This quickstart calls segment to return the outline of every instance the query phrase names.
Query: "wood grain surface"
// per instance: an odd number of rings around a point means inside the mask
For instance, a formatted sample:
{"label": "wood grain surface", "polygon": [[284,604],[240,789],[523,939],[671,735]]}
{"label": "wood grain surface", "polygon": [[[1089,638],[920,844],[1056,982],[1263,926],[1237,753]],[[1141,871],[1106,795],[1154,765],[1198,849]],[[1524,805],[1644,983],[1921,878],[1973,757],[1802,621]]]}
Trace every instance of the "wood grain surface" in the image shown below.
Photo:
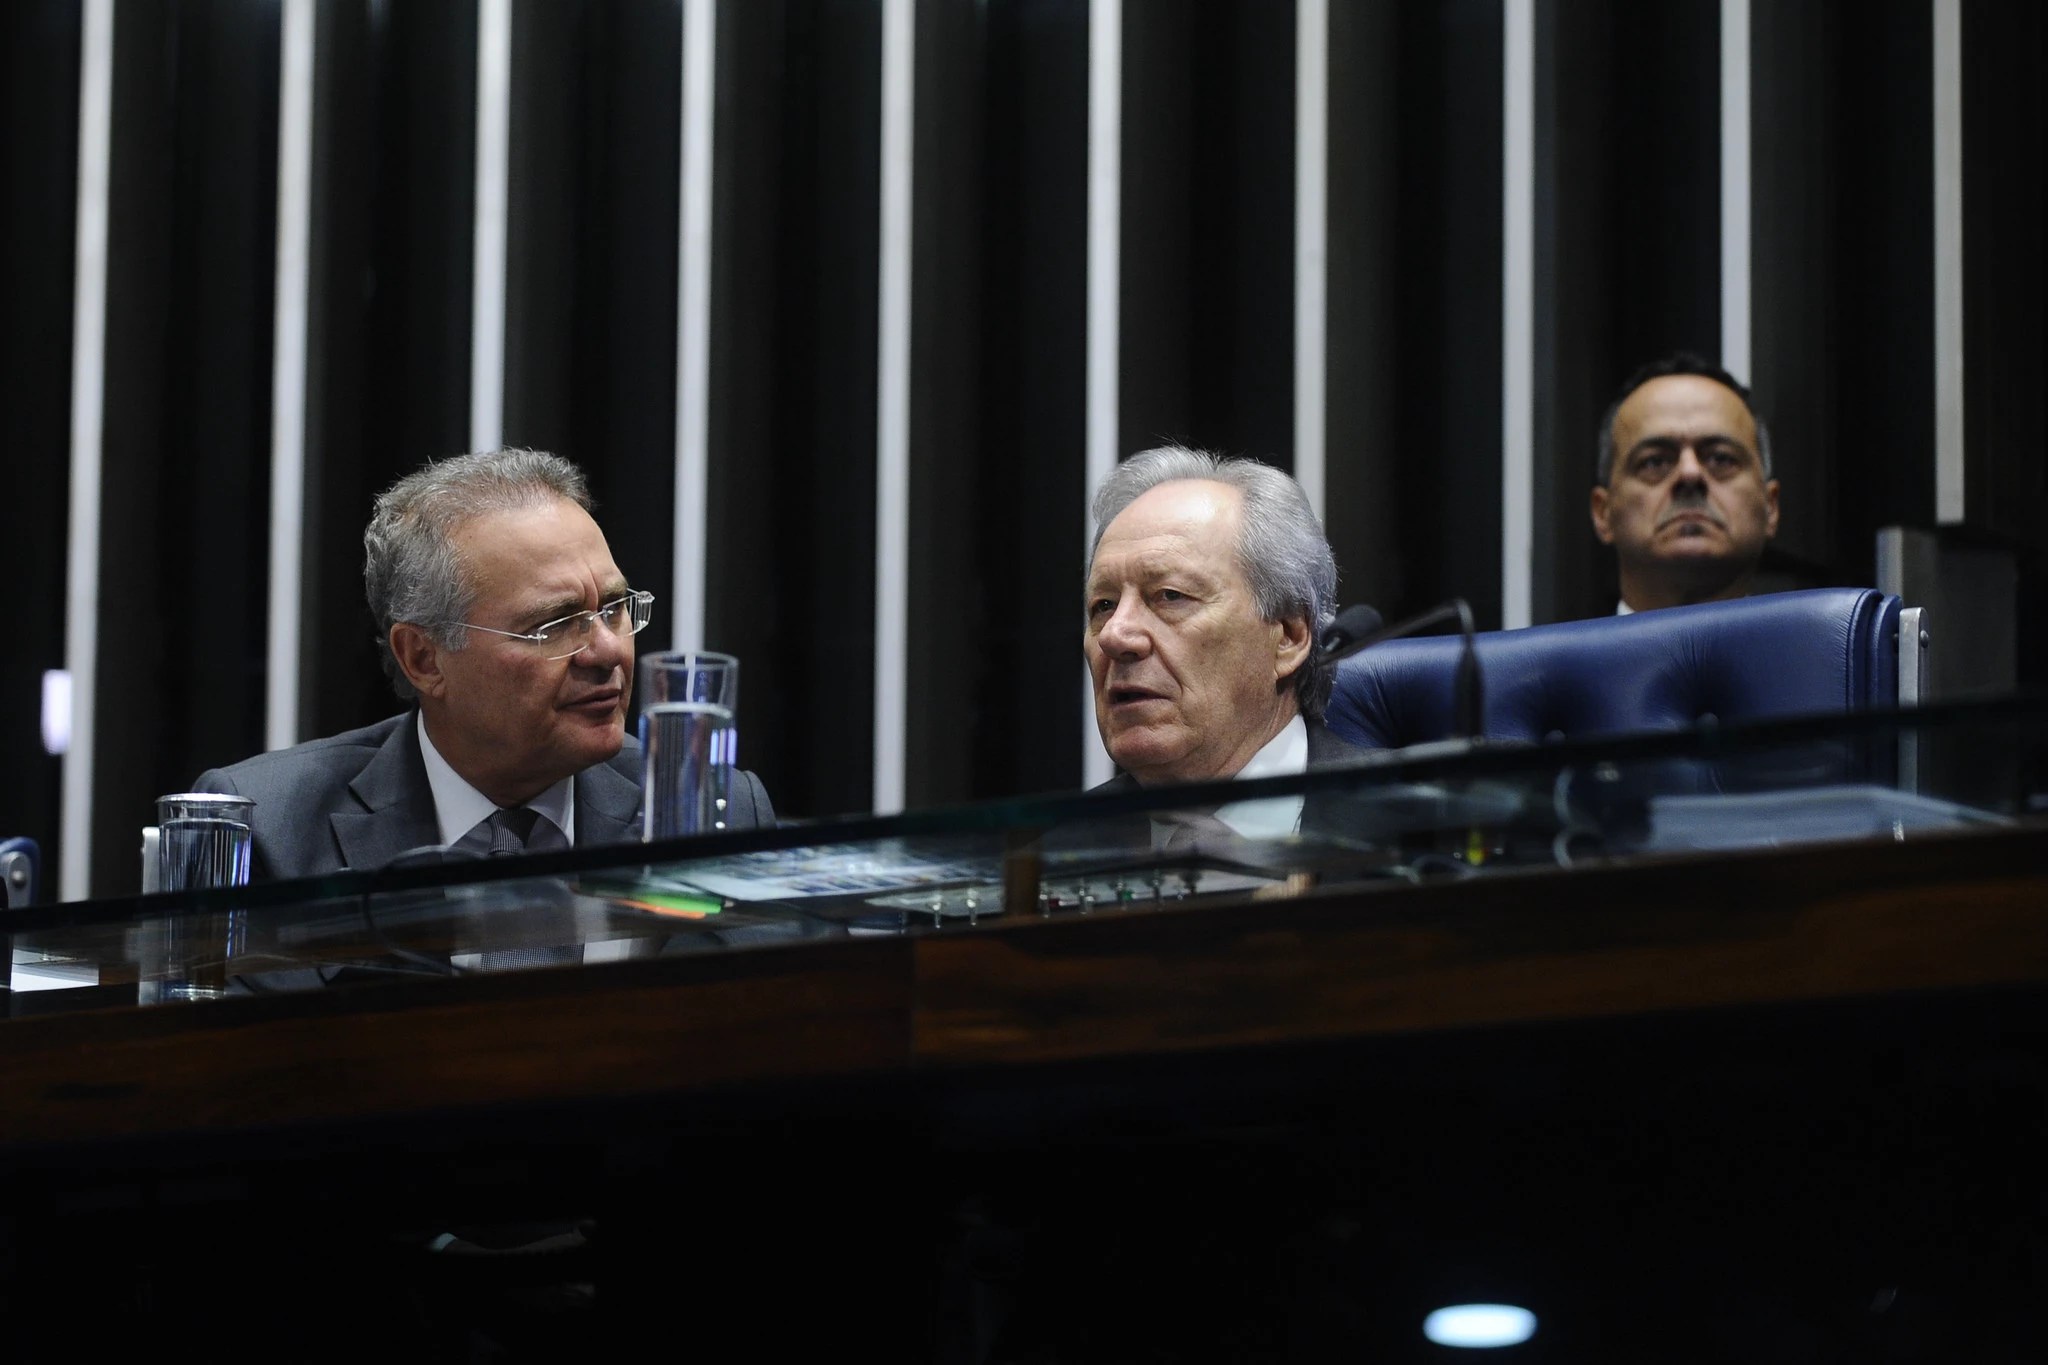
{"label": "wood grain surface", "polygon": [[2025,830],[1494,875],[1419,887],[1314,890],[1295,898],[1102,911],[1085,918],[992,920],[975,929],[139,1009],[15,1019],[0,1025],[0,1147],[442,1116],[501,1107],[687,1095],[737,1087],[945,1075],[952,1070],[1400,1035],[1479,1026],[2048,982],[2048,830]]}

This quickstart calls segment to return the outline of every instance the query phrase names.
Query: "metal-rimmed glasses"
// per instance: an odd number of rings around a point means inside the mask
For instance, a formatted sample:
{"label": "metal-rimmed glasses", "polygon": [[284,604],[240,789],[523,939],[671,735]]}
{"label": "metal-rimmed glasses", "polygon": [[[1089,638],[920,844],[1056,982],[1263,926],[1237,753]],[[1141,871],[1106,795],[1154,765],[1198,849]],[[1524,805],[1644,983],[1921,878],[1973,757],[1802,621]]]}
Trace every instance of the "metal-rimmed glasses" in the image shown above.
{"label": "metal-rimmed glasses", "polygon": [[575,613],[541,624],[526,632],[514,632],[462,622],[454,623],[469,629],[495,634],[530,644],[542,658],[550,661],[571,657],[589,647],[592,632],[599,622],[617,636],[637,635],[649,623],[654,596],[651,591],[635,590],[602,605],[598,609]]}

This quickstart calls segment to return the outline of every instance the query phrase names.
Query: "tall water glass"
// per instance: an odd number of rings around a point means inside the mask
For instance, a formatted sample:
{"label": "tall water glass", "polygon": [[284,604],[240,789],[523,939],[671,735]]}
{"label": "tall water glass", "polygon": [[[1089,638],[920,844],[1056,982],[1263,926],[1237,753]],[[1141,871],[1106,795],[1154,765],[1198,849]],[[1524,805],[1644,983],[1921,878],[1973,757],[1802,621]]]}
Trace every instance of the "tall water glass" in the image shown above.
{"label": "tall water glass", "polygon": [[158,890],[169,892],[201,888],[245,885],[249,882],[252,839],[250,820],[255,804],[250,797],[198,791],[158,798]]}
{"label": "tall water glass", "polygon": [[643,744],[643,839],[653,840],[725,829],[732,777],[737,760],[736,708],[739,660],[729,655],[700,651],[674,651],[643,655],[637,663],[641,682],[640,736]]}
{"label": "tall water glass", "polygon": [[[157,890],[168,892],[247,885],[250,878],[254,800],[243,796],[201,792],[169,795],[158,799]],[[158,1000],[215,998],[225,993],[228,959],[241,949],[242,915],[235,910],[196,910],[161,920],[161,960],[152,964]]]}

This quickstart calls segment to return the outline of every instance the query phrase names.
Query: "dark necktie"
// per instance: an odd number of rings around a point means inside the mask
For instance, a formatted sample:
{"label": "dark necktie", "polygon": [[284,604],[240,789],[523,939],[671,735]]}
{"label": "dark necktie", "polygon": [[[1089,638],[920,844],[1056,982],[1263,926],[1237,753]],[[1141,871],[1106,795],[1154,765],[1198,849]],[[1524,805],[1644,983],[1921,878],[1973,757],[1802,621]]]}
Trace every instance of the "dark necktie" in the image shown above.
{"label": "dark necktie", "polygon": [[1156,829],[1163,839],[1157,841],[1162,851],[1177,853],[1209,851],[1231,844],[1240,838],[1238,832],[1215,815],[1216,807],[1156,813],[1153,818]]}
{"label": "dark necktie", "polygon": [[514,855],[526,852],[558,851],[569,846],[565,837],[551,822],[543,821],[537,812],[527,806],[498,809],[462,836],[453,847],[460,851],[493,857]]}
{"label": "dark necktie", "polygon": [[528,806],[496,809],[485,823],[491,832],[487,854],[494,857],[522,853],[526,850],[539,814]]}
{"label": "dark necktie", "polygon": [[[529,807],[499,808],[460,839],[455,847],[497,857],[568,848],[567,841],[551,822],[542,821],[538,813]],[[479,964],[486,970],[502,970],[580,962],[583,956],[579,945],[494,950],[483,953]]]}

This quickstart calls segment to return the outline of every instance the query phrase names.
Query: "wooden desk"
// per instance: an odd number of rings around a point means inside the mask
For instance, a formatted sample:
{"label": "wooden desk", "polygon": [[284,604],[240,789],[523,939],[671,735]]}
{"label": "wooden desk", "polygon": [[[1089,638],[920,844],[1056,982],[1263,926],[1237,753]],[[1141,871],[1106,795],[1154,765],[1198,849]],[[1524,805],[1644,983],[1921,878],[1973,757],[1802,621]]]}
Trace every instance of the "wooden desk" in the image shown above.
{"label": "wooden desk", "polygon": [[[1942,1275],[1941,1313],[1983,1312],[1967,1285],[2040,1288],[2038,1119],[2048,1112],[2048,829],[2021,830],[1486,876],[1414,888],[1317,890],[1289,899],[988,921],[970,930],[8,1022],[0,1031],[0,1138],[18,1247],[136,1235],[174,1203],[185,1221],[272,1228],[342,1221],[355,1233],[471,1216],[645,1208],[690,1225],[690,1247],[653,1233],[621,1280],[650,1295],[677,1269],[827,1246],[848,1265],[845,1312],[878,1302],[863,1257],[927,1258],[974,1200],[1042,1209],[1040,1257],[1070,1258],[1135,1224],[1149,1256],[1184,1242],[1168,1211],[1216,1205],[1240,1252],[1288,1210],[1290,1247],[1328,1220],[1379,1247],[1386,1217],[1403,1220],[1398,1245],[1422,1260],[1444,1241],[1421,1212],[1433,1187],[1474,1174],[1486,1191],[1548,1189],[1512,1222],[1525,1266],[1531,1227],[1599,1226],[1599,1274],[1627,1273],[1613,1240],[1695,1219],[1731,1258],[1789,1269],[1767,1248],[1874,1247],[1939,1272],[1946,1233],[1986,1239]],[[1299,1350],[1375,1340],[1361,1323],[1294,1305]],[[932,1321],[945,1277],[933,1272],[876,1339]],[[1898,1199],[1816,1186],[1816,1171],[1852,1170],[1912,1187]],[[1214,1279],[1149,1268],[1131,1290],[1175,1302]],[[1978,1169],[2002,1198],[1958,1195],[1953,1217],[1937,1209],[1958,1163]],[[1684,1161],[1735,1183],[1719,1195],[1670,1188]],[[1641,1133],[1668,1129],[1669,1161],[1643,1158]],[[1843,1281],[1861,1295],[1885,1272],[1859,1262]],[[1168,1175],[1203,1190],[1192,1202],[1166,1196]],[[1748,1213],[1715,1222],[1736,1187]],[[1457,1191],[1450,1206],[1482,1210],[1487,1197]],[[1637,1359],[1649,1338],[1613,1330]],[[1391,1284],[1397,1259],[1364,1258]]]}
{"label": "wooden desk", "polygon": [[465,1111],[694,1095],[775,1083],[940,1077],[956,1069],[1095,1060],[1139,1061],[1210,1050],[1336,1042],[1479,1027],[2048,983],[2048,829],[1499,875],[1413,888],[1339,888],[1284,900],[1105,910],[1088,917],[993,919],[971,930],[157,1008],[23,1019],[0,1025],[0,1151],[93,1141],[125,1143],[310,1127],[356,1118],[439,1122]]}

